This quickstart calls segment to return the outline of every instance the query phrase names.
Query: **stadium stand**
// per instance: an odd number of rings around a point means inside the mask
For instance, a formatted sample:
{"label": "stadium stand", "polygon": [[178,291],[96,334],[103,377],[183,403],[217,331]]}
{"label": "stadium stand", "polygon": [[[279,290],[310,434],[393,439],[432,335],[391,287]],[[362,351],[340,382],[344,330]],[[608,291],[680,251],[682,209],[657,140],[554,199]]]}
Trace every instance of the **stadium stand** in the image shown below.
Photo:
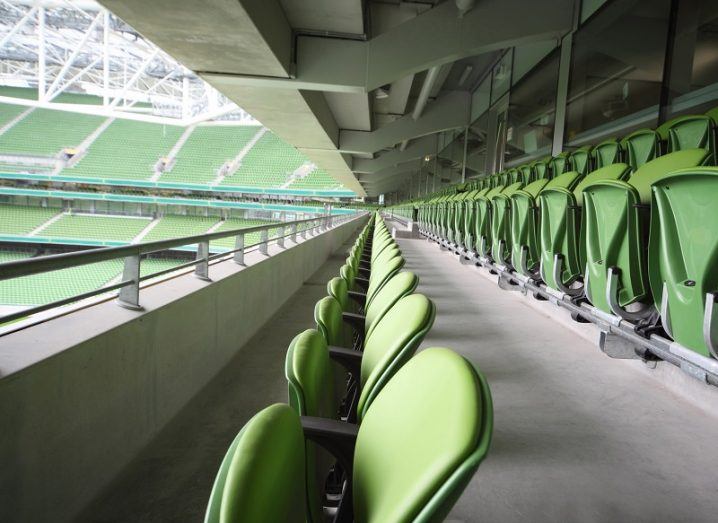
{"label": "stadium stand", "polygon": [[51,157],[57,155],[65,147],[76,147],[106,119],[98,116],[46,109],[35,109],[0,136],[0,154],[20,154]]}
{"label": "stadium stand", "polygon": [[41,231],[42,236],[51,238],[80,239],[106,241],[129,242],[143,230],[150,222],[150,218],[138,217],[128,217],[82,214],[64,214],[60,219],[54,222]]}
{"label": "stadium stand", "polygon": [[142,241],[146,242],[179,237],[196,235],[206,233],[211,227],[219,222],[218,217],[184,216],[166,215],[159,219],[158,223],[152,228]]}
{"label": "stadium stand", "polygon": [[[24,306],[39,305],[71,297],[104,286],[120,275],[122,271],[122,262],[118,259],[92,264],[9,280],[0,281],[0,305],[15,306]],[[146,258],[141,265],[141,272],[142,276],[150,275],[173,267],[180,264],[182,260],[163,258]],[[33,253],[7,250],[0,250],[0,263],[31,257]]]}
{"label": "stadium stand", "polygon": [[35,229],[60,213],[61,209],[46,208],[15,205],[8,205],[2,204],[0,207],[0,234],[9,235],[27,235]]}
{"label": "stadium stand", "polygon": [[[154,173],[154,167],[162,156],[168,152],[179,138],[183,131],[182,127],[115,119],[99,136],[91,145],[90,151],[73,167],[66,170],[66,174],[105,178],[138,179],[149,179]],[[118,156],[118,149],[126,154]]]}
{"label": "stadium stand", "polygon": [[244,157],[238,170],[232,175],[224,179],[223,184],[275,187],[283,185],[292,173],[307,161],[305,157],[295,149],[286,145],[282,140],[272,133],[265,133]]}

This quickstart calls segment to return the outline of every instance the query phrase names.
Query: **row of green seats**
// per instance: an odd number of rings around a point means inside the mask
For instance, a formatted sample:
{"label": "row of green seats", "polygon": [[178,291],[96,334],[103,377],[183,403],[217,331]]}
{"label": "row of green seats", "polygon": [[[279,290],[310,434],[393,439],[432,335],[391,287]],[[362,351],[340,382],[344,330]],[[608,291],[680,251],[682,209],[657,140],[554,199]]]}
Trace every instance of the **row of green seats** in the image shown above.
{"label": "row of green seats", "polygon": [[[716,161],[716,110],[708,115],[683,116],[670,121],[655,130],[640,130],[614,144],[615,155],[584,164],[592,170],[579,169],[576,162],[571,163],[577,152],[551,159],[555,175],[526,183],[522,180],[491,183],[493,187],[473,188],[415,203],[420,228],[459,253],[470,253],[506,267],[525,278],[545,283],[548,287],[592,304],[596,309],[643,327],[661,327],[675,342],[704,356],[718,357],[718,322],[716,310],[718,239],[715,228],[718,223],[718,168],[708,166]],[[562,157],[574,168],[566,172],[558,166]],[[603,149],[607,141],[593,149],[587,146],[581,154]]]}
{"label": "row of green seats", "polygon": [[361,232],[338,276],[327,283],[328,295],[315,306],[316,329],[305,330],[293,339],[288,350],[285,367],[289,393],[289,405],[275,404],[259,412],[243,427],[229,448],[217,474],[206,513],[205,522],[328,521],[326,514],[333,514],[332,521],[442,521],[488,452],[493,427],[491,395],[485,378],[467,360],[447,348],[431,348],[413,355],[434,321],[434,305],[427,297],[414,293],[419,279],[411,272],[402,272],[403,258],[381,218],[376,214]]}

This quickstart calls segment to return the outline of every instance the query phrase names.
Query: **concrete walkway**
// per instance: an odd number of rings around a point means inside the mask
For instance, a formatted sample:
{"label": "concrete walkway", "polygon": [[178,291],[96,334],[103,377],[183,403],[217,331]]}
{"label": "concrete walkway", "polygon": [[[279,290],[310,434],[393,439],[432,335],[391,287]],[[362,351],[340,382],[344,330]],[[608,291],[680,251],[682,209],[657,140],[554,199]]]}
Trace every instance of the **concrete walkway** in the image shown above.
{"label": "concrete walkway", "polygon": [[[715,521],[718,510],[718,449],[718,421],[627,363],[609,359],[581,337],[528,306],[522,296],[501,290],[471,267],[461,266],[454,257],[423,240],[401,239],[400,244],[409,269],[421,276],[419,289],[437,303],[437,319],[423,346],[448,346],[470,358],[487,375],[494,395],[495,429],[491,453],[449,516],[449,521],[525,522]],[[264,331],[243,348],[234,360],[160,435],[85,512],[81,520],[97,522],[201,521],[216,471],[229,444],[243,424],[261,408],[274,402],[287,401],[283,366],[286,349],[294,334],[313,326],[313,306],[325,293],[326,281],[337,274],[344,257],[339,254],[327,262],[278,313]]]}
{"label": "concrete walkway", "polygon": [[718,420],[662,386],[660,382],[623,361],[611,360],[583,338],[529,306],[520,294],[500,290],[496,284],[478,274],[479,268],[460,265],[455,257],[424,240],[399,239],[407,269],[420,275],[419,291],[437,302],[437,318],[422,347],[445,346],[464,354],[486,374],[492,390],[495,412],[495,432],[490,454],[449,516],[450,521],[533,522],[715,521],[718,510],[718,449]]}

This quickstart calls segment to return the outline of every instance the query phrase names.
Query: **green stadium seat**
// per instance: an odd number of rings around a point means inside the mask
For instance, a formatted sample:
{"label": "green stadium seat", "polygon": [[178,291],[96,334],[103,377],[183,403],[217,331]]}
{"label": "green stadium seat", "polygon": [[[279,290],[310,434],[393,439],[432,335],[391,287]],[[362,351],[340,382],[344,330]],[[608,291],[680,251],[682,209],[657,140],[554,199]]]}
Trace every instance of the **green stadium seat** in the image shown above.
{"label": "green stadium seat", "polygon": [[353,310],[348,293],[349,289],[346,280],[340,277],[333,277],[327,284],[327,291],[328,295],[334,297],[340,304],[343,311],[347,312]]}
{"label": "green stadium seat", "polygon": [[570,166],[569,170],[578,172],[584,176],[592,171],[592,154],[593,146],[584,146],[572,152],[569,159]]}
{"label": "green stadium seat", "polygon": [[473,204],[474,208],[473,236],[474,242],[473,248],[476,253],[485,257],[489,255],[489,250],[491,246],[491,202],[490,198],[495,189],[485,188],[475,195]]}
{"label": "green stadium seat", "polygon": [[477,223],[477,233],[479,228],[485,229],[486,235],[477,236],[477,253],[481,256],[486,257],[490,257],[492,248],[493,235],[492,237],[494,214],[493,203],[495,197],[503,192],[506,187],[503,185],[497,185],[477,199],[477,219],[480,223]]}
{"label": "green stadium seat", "polygon": [[[339,461],[344,463],[348,483],[335,520],[364,522],[439,521],[444,519],[488,453],[493,429],[493,410],[490,390],[485,378],[466,359],[447,349],[430,348],[418,355],[399,371],[376,399],[359,427],[313,417],[299,417],[290,406],[274,404],[260,412],[247,423],[228,450],[215,481],[205,519],[209,523],[221,522],[288,521],[314,521],[306,501],[319,498],[307,482],[305,440],[316,442],[336,454]],[[273,483],[270,478],[277,476],[282,480]]]}
{"label": "green stadium seat", "polygon": [[491,256],[497,263],[502,264],[509,260],[511,249],[511,195],[522,187],[521,182],[516,182],[506,187],[504,190],[493,195],[491,199]]}
{"label": "green stadium seat", "polygon": [[289,405],[275,404],[259,412],[247,422],[230,446],[221,464],[212,489],[205,517],[205,523],[257,523],[271,521],[293,523],[305,523],[310,515],[307,511],[307,502],[305,440],[298,414]]}
{"label": "green stadium seat", "polygon": [[621,147],[625,152],[625,162],[635,171],[646,163],[660,156],[661,152],[661,139],[660,135],[657,131],[650,129],[640,129],[623,138],[621,142]]}
{"label": "green stadium seat", "polygon": [[[334,346],[330,346],[330,356],[338,363],[344,365],[349,373],[358,381],[360,394],[352,407],[350,418],[356,416],[360,419],[379,391],[391,377],[414,353],[433,323],[435,315],[435,308],[433,302],[421,294],[411,294],[400,299],[376,322],[370,335],[366,337],[361,351]],[[342,322],[342,316],[339,312],[333,319],[323,320],[327,323]]]}
{"label": "green stadium seat", "polygon": [[583,250],[581,238],[581,210],[584,204],[582,191],[585,186],[595,180],[617,180],[627,177],[629,168],[626,164],[615,164],[595,171],[583,178],[576,171],[565,173],[547,184],[538,196],[541,210],[540,221],[541,236],[540,269],[541,277],[549,287],[571,294],[577,294],[581,292],[574,284],[583,273]]}
{"label": "green stadium seat", "polygon": [[535,179],[551,179],[551,174],[550,163],[552,159],[551,157],[545,157],[535,161],[531,165],[532,171],[533,169]]}
{"label": "green stadium seat", "polygon": [[538,202],[538,196],[549,180],[541,179],[533,182],[522,189],[518,189],[511,194],[511,262],[516,271],[526,277],[535,277],[540,260],[539,255],[539,228],[540,218]]}
{"label": "green stadium seat", "polygon": [[352,326],[356,333],[359,346],[363,345],[364,339],[369,336],[378,322],[398,300],[413,293],[418,284],[418,278],[414,273],[408,272],[399,272],[390,278],[382,288],[377,293],[375,298],[367,308],[364,315],[345,311],[342,316],[345,322]]}
{"label": "green stadium seat", "polygon": [[525,164],[518,167],[520,175],[520,180],[525,187],[531,183],[535,180],[535,174],[530,164]]}
{"label": "green stadium seat", "polygon": [[[705,162],[708,156],[707,151],[702,149],[689,149],[661,156],[645,164],[631,175],[627,181],[605,178],[593,180],[583,188],[584,200],[584,240],[586,263],[584,279],[587,297],[596,308],[608,313],[613,313],[628,320],[639,320],[652,313],[647,267],[647,236],[650,217],[651,185],[675,170],[699,166]],[[630,305],[636,310],[628,311],[624,308]]]}
{"label": "green stadium seat", "polygon": [[716,148],[715,139],[715,122],[709,115],[687,115],[674,118],[665,123],[661,126],[657,130],[666,144],[666,152],[670,153],[677,151],[689,149],[707,149],[711,154],[711,159],[715,158],[715,152]]}
{"label": "green stadium seat", "polygon": [[550,174],[552,178],[554,178],[565,172],[569,169],[571,164],[570,160],[571,152],[565,151],[550,159],[549,164]]}
{"label": "green stadium seat", "polygon": [[[285,361],[285,375],[287,380],[289,404],[300,416],[310,416],[333,419],[339,419],[340,404],[347,381],[337,381],[336,364],[331,361],[325,337],[317,330],[309,329],[297,335],[292,341],[288,349]],[[306,478],[308,507],[311,521],[323,521],[322,507],[324,498],[325,481],[335,463],[335,459],[328,452],[312,442],[307,441],[305,450],[306,454]]]}
{"label": "green stadium seat", "polygon": [[676,342],[704,356],[718,358],[718,273],[715,269],[718,265],[718,237],[714,228],[718,220],[718,169],[703,167],[675,171],[653,181],[652,208],[648,256],[649,283],[664,329]]}
{"label": "green stadium seat", "polygon": [[591,155],[594,169],[599,169],[621,161],[622,153],[622,147],[619,141],[614,139],[610,139],[602,142],[593,148]]}
{"label": "green stadium seat", "polygon": [[468,192],[462,203],[463,207],[463,217],[464,221],[463,226],[464,235],[462,244],[465,251],[470,251],[475,249],[474,225],[476,217],[476,212],[475,199],[482,191],[482,189],[474,189]]}

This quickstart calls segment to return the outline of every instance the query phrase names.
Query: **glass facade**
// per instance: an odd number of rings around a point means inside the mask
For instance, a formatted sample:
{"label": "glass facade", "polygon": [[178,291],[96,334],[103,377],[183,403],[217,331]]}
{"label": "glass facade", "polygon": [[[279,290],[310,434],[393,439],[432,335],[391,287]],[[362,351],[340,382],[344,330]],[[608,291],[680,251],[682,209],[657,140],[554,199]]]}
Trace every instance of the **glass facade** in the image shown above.
{"label": "glass facade", "polygon": [[504,160],[506,164],[543,155],[550,154],[554,132],[556,100],[560,55],[558,48],[527,74],[516,86],[512,87],[509,99],[509,103]]}
{"label": "glass facade", "polygon": [[669,88],[670,106],[668,110],[669,116],[689,112],[703,112],[718,104],[718,31],[718,0],[684,0],[679,2],[676,18],[676,28],[671,65]]}
{"label": "glass facade", "polygon": [[615,1],[608,4],[575,33],[574,38],[566,112],[566,140],[569,144],[580,138],[588,131],[599,132],[604,128],[609,133],[615,129],[621,131],[622,123],[629,119],[641,127],[657,125],[669,24],[671,0],[638,0],[634,1]]}
{"label": "glass facade", "polygon": [[[442,183],[459,182],[464,168],[467,181],[549,155],[555,150],[572,150],[585,144],[594,144],[607,138],[624,136],[637,128],[655,128],[666,119],[682,114],[699,114],[718,106],[718,0],[596,0],[582,5],[579,27],[562,42],[549,40],[512,49],[502,55],[472,93],[470,125],[466,134],[466,162],[463,166],[464,128],[441,134],[437,166]],[[557,127],[557,117],[564,126],[563,130]],[[565,97],[566,105],[556,106]]]}

